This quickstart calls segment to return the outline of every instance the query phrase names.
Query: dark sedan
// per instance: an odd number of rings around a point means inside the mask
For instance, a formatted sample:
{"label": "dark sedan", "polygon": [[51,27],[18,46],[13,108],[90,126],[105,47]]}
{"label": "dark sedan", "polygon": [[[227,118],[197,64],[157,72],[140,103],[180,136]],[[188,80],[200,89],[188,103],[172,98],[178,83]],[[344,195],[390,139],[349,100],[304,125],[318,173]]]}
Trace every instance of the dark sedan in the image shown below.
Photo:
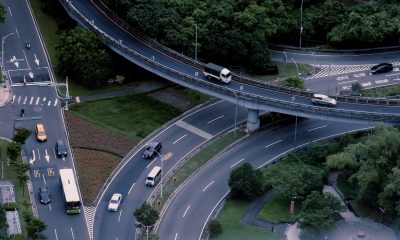
{"label": "dark sedan", "polygon": [[56,153],[59,158],[66,157],[67,155],[67,149],[63,141],[62,140],[58,140],[55,147]]}
{"label": "dark sedan", "polygon": [[39,188],[39,192],[40,200],[41,203],[46,204],[50,203],[51,199],[50,201],[50,193],[47,187],[45,186],[43,186]]}
{"label": "dark sedan", "polygon": [[371,66],[370,73],[372,74],[376,74],[389,72],[393,70],[393,64],[389,63],[382,63],[377,65],[376,65],[372,67]]}
{"label": "dark sedan", "polygon": [[162,147],[160,142],[152,142],[148,144],[148,145],[145,149],[145,150],[143,154],[143,158],[148,159],[150,159],[156,156],[156,154],[160,154],[160,151]]}

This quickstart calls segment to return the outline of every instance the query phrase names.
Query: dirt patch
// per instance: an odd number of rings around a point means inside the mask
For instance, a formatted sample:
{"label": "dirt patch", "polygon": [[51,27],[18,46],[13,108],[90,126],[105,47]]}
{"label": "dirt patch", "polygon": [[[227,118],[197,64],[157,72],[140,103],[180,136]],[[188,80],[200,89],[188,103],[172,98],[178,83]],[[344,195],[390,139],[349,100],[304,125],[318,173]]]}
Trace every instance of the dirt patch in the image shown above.
{"label": "dirt patch", "polygon": [[70,141],[76,164],[78,173],[80,186],[85,204],[86,203],[92,203],[110,174],[122,159],[137,143],[137,142],[118,134],[97,126],[87,121],[81,119],[68,112],[65,112],[67,126],[70,136]]}

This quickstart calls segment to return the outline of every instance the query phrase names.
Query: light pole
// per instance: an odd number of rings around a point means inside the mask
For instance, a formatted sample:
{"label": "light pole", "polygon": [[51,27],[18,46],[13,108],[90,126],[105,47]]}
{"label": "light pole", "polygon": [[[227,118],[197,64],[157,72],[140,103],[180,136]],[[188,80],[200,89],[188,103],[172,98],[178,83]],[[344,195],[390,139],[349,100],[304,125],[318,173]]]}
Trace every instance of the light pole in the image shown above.
{"label": "light pole", "polygon": [[2,50],[2,54],[1,59],[2,57],[1,61],[3,70],[4,68],[4,43],[7,37],[13,35],[14,33],[15,32],[11,33],[10,33],[5,36],[2,36],[2,48],[1,52]]}
{"label": "light pole", "polygon": [[236,138],[237,124],[237,115],[238,101],[238,97],[236,92],[229,88],[229,89],[235,96],[236,100],[235,113],[234,128],[234,138]]}
{"label": "light pole", "polygon": [[198,38],[197,31],[197,20],[195,23],[195,61],[197,61],[197,36]]}
{"label": "light pole", "polygon": [[148,240],[149,238],[149,229],[155,225],[155,224],[149,226],[145,225],[142,223],[138,221],[136,223],[136,227],[137,225],[141,225],[146,228],[146,239]]}
{"label": "light pole", "polygon": [[291,57],[291,58],[294,63],[296,67],[297,72],[297,76],[299,76],[299,71],[298,66],[293,57]]}
{"label": "light pole", "polygon": [[301,48],[302,43],[302,39],[303,23],[302,19],[303,11],[303,0],[301,2],[301,10],[300,25],[300,32],[299,47]]}

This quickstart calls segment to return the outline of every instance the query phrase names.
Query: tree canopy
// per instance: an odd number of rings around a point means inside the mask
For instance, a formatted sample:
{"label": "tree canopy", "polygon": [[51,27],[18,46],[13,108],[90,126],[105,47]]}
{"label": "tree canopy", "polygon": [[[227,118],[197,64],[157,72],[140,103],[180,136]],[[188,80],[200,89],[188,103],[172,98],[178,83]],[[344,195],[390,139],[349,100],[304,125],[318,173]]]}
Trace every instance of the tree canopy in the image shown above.
{"label": "tree canopy", "polygon": [[159,217],[159,215],[158,211],[153,208],[152,206],[145,202],[144,202],[140,208],[138,208],[134,211],[134,215],[138,222],[139,222],[143,225],[149,227],[153,226],[155,224]]}
{"label": "tree canopy", "polygon": [[245,200],[252,200],[257,197],[261,195],[264,191],[263,190],[263,186],[262,181],[263,181],[261,172],[257,170],[254,170],[250,163],[244,163],[239,167],[233,170],[230,175],[228,182],[228,184],[231,189],[230,193],[233,198]]}
{"label": "tree canopy", "polygon": [[63,76],[69,76],[72,80],[78,84],[86,87],[93,88],[100,86],[105,85],[109,79],[113,76],[112,63],[112,58],[106,51],[105,46],[99,38],[91,32],[79,27],[78,27],[71,30],[60,38],[60,40],[56,47],[57,51],[58,64],[57,69]]}

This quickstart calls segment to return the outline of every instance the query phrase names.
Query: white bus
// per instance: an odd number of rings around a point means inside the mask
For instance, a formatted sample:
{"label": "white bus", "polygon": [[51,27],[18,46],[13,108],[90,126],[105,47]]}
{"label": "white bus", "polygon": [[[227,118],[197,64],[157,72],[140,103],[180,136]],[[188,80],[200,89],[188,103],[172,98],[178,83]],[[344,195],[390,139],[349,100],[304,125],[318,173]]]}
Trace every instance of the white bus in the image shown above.
{"label": "white bus", "polygon": [[79,214],[80,212],[80,208],[81,202],[80,197],[76,183],[74,173],[72,169],[61,169],[59,170],[60,176],[60,183],[61,183],[64,196],[66,211],[69,214]]}

